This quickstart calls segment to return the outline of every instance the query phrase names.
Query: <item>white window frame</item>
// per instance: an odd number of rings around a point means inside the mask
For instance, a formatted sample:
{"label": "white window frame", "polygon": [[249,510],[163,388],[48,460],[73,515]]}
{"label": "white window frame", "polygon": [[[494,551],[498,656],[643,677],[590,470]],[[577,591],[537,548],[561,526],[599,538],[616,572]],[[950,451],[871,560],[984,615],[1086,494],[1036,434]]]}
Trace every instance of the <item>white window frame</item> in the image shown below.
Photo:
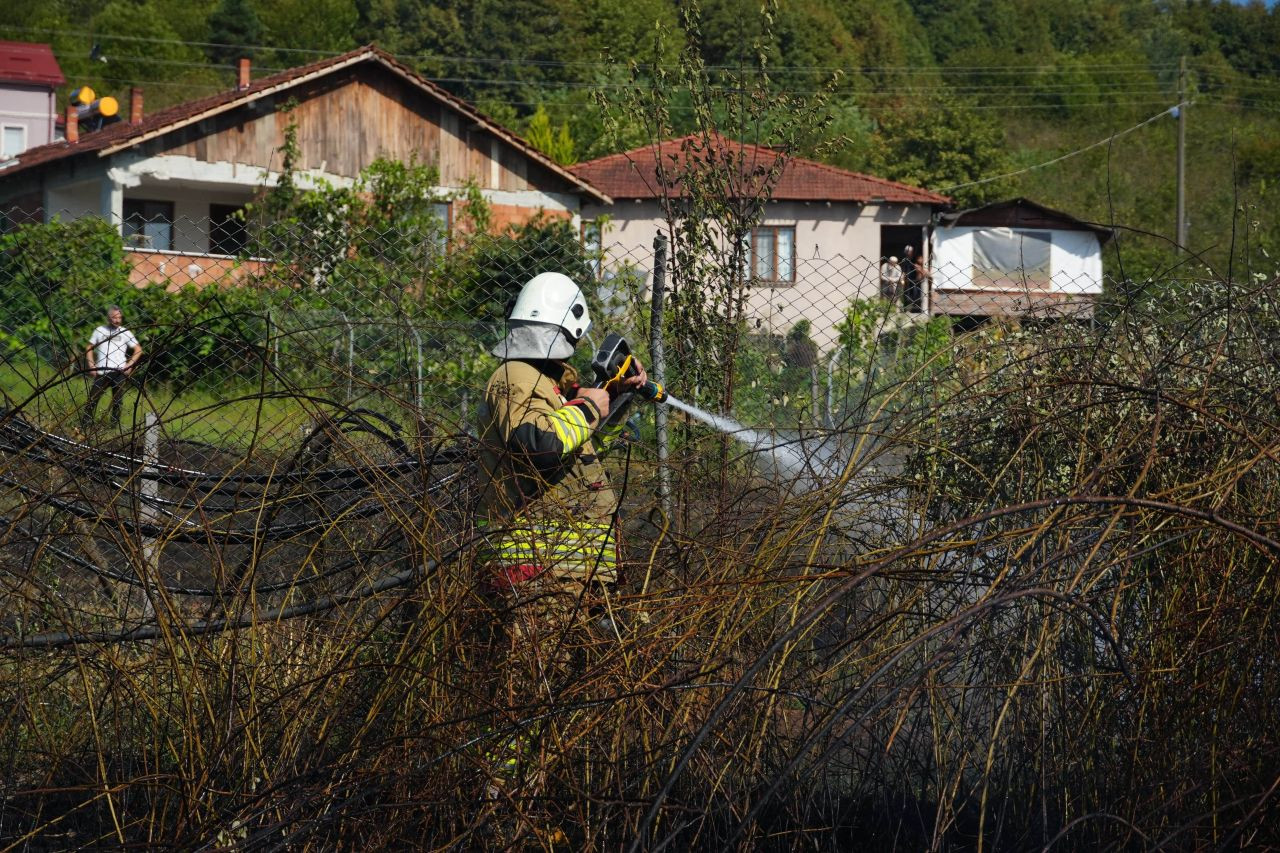
{"label": "white window frame", "polygon": [[15,157],[27,149],[27,145],[28,127],[24,124],[5,124],[0,127],[0,146],[3,146],[4,139],[10,130],[16,130],[20,132],[20,141],[18,151],[0,151],[0,159],[10,159]]}

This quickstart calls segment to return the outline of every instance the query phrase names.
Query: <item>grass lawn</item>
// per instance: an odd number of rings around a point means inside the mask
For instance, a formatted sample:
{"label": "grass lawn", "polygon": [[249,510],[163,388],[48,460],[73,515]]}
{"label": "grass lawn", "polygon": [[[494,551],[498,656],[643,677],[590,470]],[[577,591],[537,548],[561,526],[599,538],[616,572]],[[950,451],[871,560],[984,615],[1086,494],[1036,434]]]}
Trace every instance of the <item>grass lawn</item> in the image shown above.
{"label": "grass lawn", "polygon": [[[315,405],[288,394],[269,391],[265,393],[246,383],[229,383],[221,388],[196,387],[176,388],[160,383],[149,383],[140,388],[136,383],[125,389],[120,432],[143,428],[147,412],[155,412],[162,421],[165,437],[208,443],[227,448],[248,446],[252,442],[264,450],[296,448],[304,430],[312,423]],[[82,373],[61,372],[38,360],[10,359],[0,364],[0,387],[6,407],[17,409],[25,418],[50,431],[67,434],[79,426],[79,417],[87,399],[90,379]],[[109,430],[109,391],[98,401],[96,429]]]}

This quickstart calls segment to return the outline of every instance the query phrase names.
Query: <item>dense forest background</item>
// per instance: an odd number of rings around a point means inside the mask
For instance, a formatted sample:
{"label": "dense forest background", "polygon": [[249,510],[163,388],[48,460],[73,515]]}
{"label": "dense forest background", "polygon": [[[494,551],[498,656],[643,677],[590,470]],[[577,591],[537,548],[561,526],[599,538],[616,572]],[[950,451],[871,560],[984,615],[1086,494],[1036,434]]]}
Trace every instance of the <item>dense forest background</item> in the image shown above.
{"label": "dense forest background", "polygon": [[[647,141],[645,122],[607,117],[608,104],[625,99],[627,84],[677,68],[691,46],[710,89],[764,67],[768,86],[791,95],[822,98],[831,121],[816,138],[801,139],[801,152],[839,165],[948,192],[963,206],[1018,194],[1093,221],[1119,224],[1123,234],[1106,262],[1115,278],[1214,273],[1258,277],[1276,274],[1280,225],[1267,215],[1280,171],[1280,12],[1257,1],[1246,5],[1216,0],[785,0],[703,0],[695,16],[678,0],[52,0],[0,8],[0,38],[52,42],[69,82],[124,97],[130,84],[145,87],[148,110],[226,88],[238,57],[248,55],[259,75],[374,42],[505,123],[564,163]],[[1176,118],[1180,83],[1186,93],[1188,255],[1174,254]],[[691,130],[697,113],[677,84],[668,95],[672,126]],[[761,143],[776,142],[768,120],[734,130]]]}

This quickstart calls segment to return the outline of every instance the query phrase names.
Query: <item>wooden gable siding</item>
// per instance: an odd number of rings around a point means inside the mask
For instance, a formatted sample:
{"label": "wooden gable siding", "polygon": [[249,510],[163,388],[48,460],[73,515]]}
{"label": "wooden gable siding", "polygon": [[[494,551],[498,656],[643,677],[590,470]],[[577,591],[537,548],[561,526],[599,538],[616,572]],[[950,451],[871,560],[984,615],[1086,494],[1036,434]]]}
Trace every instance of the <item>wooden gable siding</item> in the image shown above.
{"label": "wooden gable siding", "polygon": [[[483,188],[510,191],[574,192],[576,188],[513,146],[474,126],[468,117],[449,108],[381,66],[365,64],[295,87],[287,94],[298,102],[287,116],[280,110],[287,96],[277,95],[272,102],[247,105],[182,129],[143,146],[143,154],[185,155],[206,162],[228,162],[259,168],[279,169],[285,128],[292,120],[298,127],[299,168],[354,178],[377,157],[436,164],[443,186],[459,187],[472,178]],[[497,169],[492,155],[497,152]]]}

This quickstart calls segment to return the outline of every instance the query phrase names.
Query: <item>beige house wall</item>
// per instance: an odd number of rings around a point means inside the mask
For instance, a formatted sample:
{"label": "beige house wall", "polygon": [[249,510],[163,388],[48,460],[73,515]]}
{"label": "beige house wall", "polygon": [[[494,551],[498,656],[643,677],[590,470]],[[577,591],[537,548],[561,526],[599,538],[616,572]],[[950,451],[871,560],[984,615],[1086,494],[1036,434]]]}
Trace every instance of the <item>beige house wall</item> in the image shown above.
{"label": "beige house wall", "polygon": [[[879,295],[878,273],[882,226],[928,226],[933,210],[927,205],[860,204],[840,202],[777,202],[769,205],[761,225],[795,226],[796,281],[767,283],[751,287],[747,304],[748,318],[761,333],[783,335],[802,319],[810,321],[812,337],[825,352],[837,344],[836,327],[844,317],[850,301]],[[611,206],[584,205],[582,216],[584,222],[608,216],[602,239],[604,275],[627,264],[647,275],[652,273],[655,237],[668,229],[658,200],[620,200]]]}

